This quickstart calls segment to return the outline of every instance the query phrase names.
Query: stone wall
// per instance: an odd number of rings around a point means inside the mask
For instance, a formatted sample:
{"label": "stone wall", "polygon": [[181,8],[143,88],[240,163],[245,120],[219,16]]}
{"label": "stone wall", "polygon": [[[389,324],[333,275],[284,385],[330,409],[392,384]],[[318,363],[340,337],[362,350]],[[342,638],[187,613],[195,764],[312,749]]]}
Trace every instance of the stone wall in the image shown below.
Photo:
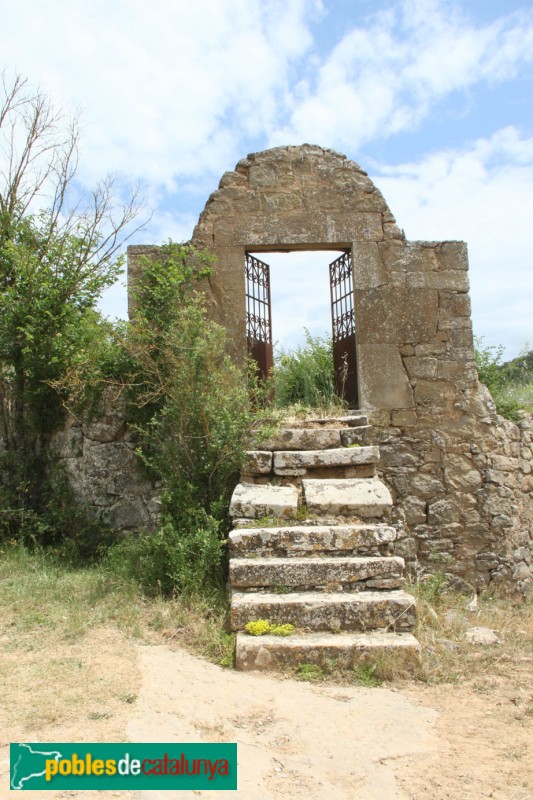
{"label": "stone wall", "polygon": [[404,544],[406,557],[416,556],[419,564],[431,571],[440,570],[457,576],[459,587],[464,580],[480,589],[490,584],[525,592],[533,578],[533,484],[531,451],[533,435],[532,420],[524,419],[517,425],[496,415],[492,401],[485,388],[478,384],[463,398],[467,412],[454,420],[436,416],[431,421],[426,415],[422,423],[415,415],[402,419],[395,410],[388,417],[381,411],[372,415],[375,426],[375,441],[380,444],[382,477],[392,490],[396,505],[395,516],[411,534]]}
{"label": "stone wall", "polygon": [[193,244],[210,248],[217,257],[217,267],[210,284],[215,317],[228,328],[236,356],[245,351],[245,286],[243,268],[245,252],[339,249],[352,252],[360,407],[370,414],[382,454],[382,474],[395,496],[397,517],[410,532],[405,553],[429,569],[442,569],[480,588],[491,582],[523,589],[532,580],[533,542],[531,421],[524,419],[518,426],[497,417],[491,398],[478,381],[475,367],[469,293],[467,248],[463,242],[407,242],[383,198],[361,167],[341,154],[315,146],[277,148],[248,156],[222,177],[218,190],[212,193],[193,233]]}
{"label": "stone wall", "polygon": [[71,418],[63,429],[53,434],[50,450],[53,463],[64,469],[77,501],[85,507],[89,513],[104,523],[123,531],[148,530],[153,528],[157,522],[160,508],[159,499],[159,488],[147,478],[135,453],[135,435],[125,423],[122,403],[109,392],[102,400],[100,412],[89,419],[79,420]]}

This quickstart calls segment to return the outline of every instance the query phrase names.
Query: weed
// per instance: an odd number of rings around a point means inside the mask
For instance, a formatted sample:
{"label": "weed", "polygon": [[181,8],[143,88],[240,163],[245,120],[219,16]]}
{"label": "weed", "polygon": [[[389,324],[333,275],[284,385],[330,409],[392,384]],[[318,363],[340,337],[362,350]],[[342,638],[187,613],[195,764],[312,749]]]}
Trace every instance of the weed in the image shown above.
{"label": "weed", "polygon": [[298,665],[296,675],[299,680],[311,682],[315,683],[324,680],[326,675],[324,669],[318,665],[309,663],[302,663]]}
{"label": "weed", "polygon": [[286,594],[290,593],[290,589],[287,585],[276,583],[274,583],[270,585],[269,589],[272,593],[279,594]]}
{"label": "weed", "polygon": [[245,630],[251,635],[256,636],[267,635],[270,631],[270,624],[268,620],[256,620],[248,622],[245,626]]}
{"label": "weed", "polygon": [[363,686],[370,688],[381,686],[383,682],[379,676],[377,668],[375,664],[361,664],[353,669],[356,681]]}
{"label": "weed", "polygon": [[479,379],[489,390],[494,400],[499,414],[514,421],[519,421],[521,409],[529,412],[533,411],[533,351],[527,349],[527,345],[518,357],[507,363],[501,363],[504,349],[501,345],[497,347],[484,345],[483,337],[475,337],[475,356]]}
{"label": "weed", "polygon": [[305,328],[306,344],[290,352],[281,350],[276,356],[273,374],[276,402],[279,407],[294,409],[294,403],[315,409],[324,409],[341,405],[336,393],[334,378],[333,351],[332,340],[328,338],[313,337]]}

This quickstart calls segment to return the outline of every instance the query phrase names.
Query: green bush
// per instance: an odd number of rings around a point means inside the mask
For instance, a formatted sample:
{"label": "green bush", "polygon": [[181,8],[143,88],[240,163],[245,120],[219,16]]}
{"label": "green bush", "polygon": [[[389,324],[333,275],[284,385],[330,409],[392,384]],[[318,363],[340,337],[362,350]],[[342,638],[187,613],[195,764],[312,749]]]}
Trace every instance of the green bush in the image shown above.
{"label": "green bush", "polygon": [[229,357],[226,331],[207,317],[205,296],[199,287],[211,271],[212,257],[206,252],[168,242],[161,250],[158,258],[144,260],[142,276],[135,290],[136,312],[121,342],[126,353],[129,366],[119,377],[127,396],[129,413],[139,437],[138,454],[153,479],[162,483],[162,522],[156,532],[122,541],[110,553],[109,564],[123,575],[133,577],[147,591],[156,589],[164,594],[215,590],[223,584],[225,564],[223,542],[229,528],[229,501],[243,462],[251,430],[261,418],[260,406],[247,384],[247,366],[237,366]]}
{"label": "green bush", "polygon": [[223,581],[223,544],[220,531],[220,522],[197,508],[187,519],[184,513],[179,521],[181,527],[167,515],[156,531],[149,534],[129,535],[110,548],[105,564],[115,574],[126,580],[133,580],[146,594],[185,595],[208,593],[222,587]]}
{"label": "green bush", "polygon": [[494,400],[498,413],[507,418],[517,422],[520,418],[519,412],[523,410],[528,411],[533,411],[533,351],[528,351],[526,347],[518,357],[508,362],[502,364],[502,359],[504,350],[503,346],[485,346],[482,337],[475,337],[475,353],[476,363],[479,379],[489,390]]}
{"label": "green bush", "polygon": [[181,519],[201,509],[218,521],[227,522],[229,500],[243,462],[251,428],[256,424],[261,412],[255,411],[248,384],[247,367],[235,365],[228,353],[227,331],[207,317],[205,295],[197,288],[211,272],[212,256],[187,245],[168,243],[162,250],[160,259],[144,259],[142,279],[135,294],[138,306],[125,346],[136,369],[130,393],[130,406],[145,409],[136,424],[140,439],[139,454],[144,463],[165,486],[164,510],[182,530]]}
{"label": "green bush", "polygon": [[325,337],[314,337],[305,329],[306,345],[297,347],[294,351],[281,351],[276,355],[273,377],[275,389],[276,405],[282,408],[297,404],[313,408],[327,408],[341,403],[335,390],[332,340]]}

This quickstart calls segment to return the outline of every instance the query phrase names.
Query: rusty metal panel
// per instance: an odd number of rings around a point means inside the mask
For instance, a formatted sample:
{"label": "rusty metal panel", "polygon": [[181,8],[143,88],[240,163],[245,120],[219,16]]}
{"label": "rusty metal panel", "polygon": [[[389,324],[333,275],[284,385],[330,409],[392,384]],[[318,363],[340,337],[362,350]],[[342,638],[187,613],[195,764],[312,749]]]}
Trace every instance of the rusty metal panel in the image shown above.
{"label": "rusty metal panel", "polygon": [[354,310],[353,293],[352,261],[350,252],[346,252],[329,265],[332,318],[332,330],[335,384],[338,395],[345,400],[350,408],[358,408],[358,383],[356,355],[355,318]]}
{"label": "rusty metal panel", "polygon": [[256,362],[259,376],[264,380],[270,375],[273,365],[273,355],[271,317],[270,277],[270,269],[268,264],[247,253],[245,257],[246,292],[246,326],[248,350],[249,354]]}

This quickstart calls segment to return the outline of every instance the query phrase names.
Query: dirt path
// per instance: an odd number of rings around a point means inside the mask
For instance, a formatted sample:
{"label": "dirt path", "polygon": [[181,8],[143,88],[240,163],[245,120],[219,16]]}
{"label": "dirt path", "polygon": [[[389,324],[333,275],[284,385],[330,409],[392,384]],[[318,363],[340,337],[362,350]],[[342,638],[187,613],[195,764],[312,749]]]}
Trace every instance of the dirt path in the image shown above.
{"label": "dirt path", "polygon": [[[427,686],[409,682],[396,689],[380,688],[370,689],[307,683],[265,675],[237,673],[192,656],[175,644],[135,645],[111,628],[94,629],[75,642],[23,653],[0,647],[3,684],[0,688],[0,800],[16,796],[9,792],[9,741],[85,741],[238,742],[239,784],[238,792],[164,792],[164,800],[184,800],[198,797],[249,800],[479,800],[533,800],[533,685],[530,657],[509,667],[506,675],[478,677],[460,685]],[[46,791],[46,800],[95,800],[101,796],[132,800],[163,800],[160,792],[75,792]],[[42,800],[43,793],[25,791],[26,800]]]}
{"label": "dirt path", "polygon": [[[138,648],[143,681],[135,713],[128,726],[128,736],[135,741],[238,741],[239,760],[239,790],[234,796],[247,800],[277,800],[281,798],[306,798],[320,800],[435,800],[478,800],[487,796],[499,800],[528,800],[533,797],[533,718],[528,712],[526,688],[496,685],[478,694],[472,687],[411,688],[404,690],[351,688],[313,685],[267,676],[226,671],[185,653],[160,646]],[[225,797],[226,792],[167,792],[164,798]],[[137,800],[156,800],[156,792],[140,792]]]}

